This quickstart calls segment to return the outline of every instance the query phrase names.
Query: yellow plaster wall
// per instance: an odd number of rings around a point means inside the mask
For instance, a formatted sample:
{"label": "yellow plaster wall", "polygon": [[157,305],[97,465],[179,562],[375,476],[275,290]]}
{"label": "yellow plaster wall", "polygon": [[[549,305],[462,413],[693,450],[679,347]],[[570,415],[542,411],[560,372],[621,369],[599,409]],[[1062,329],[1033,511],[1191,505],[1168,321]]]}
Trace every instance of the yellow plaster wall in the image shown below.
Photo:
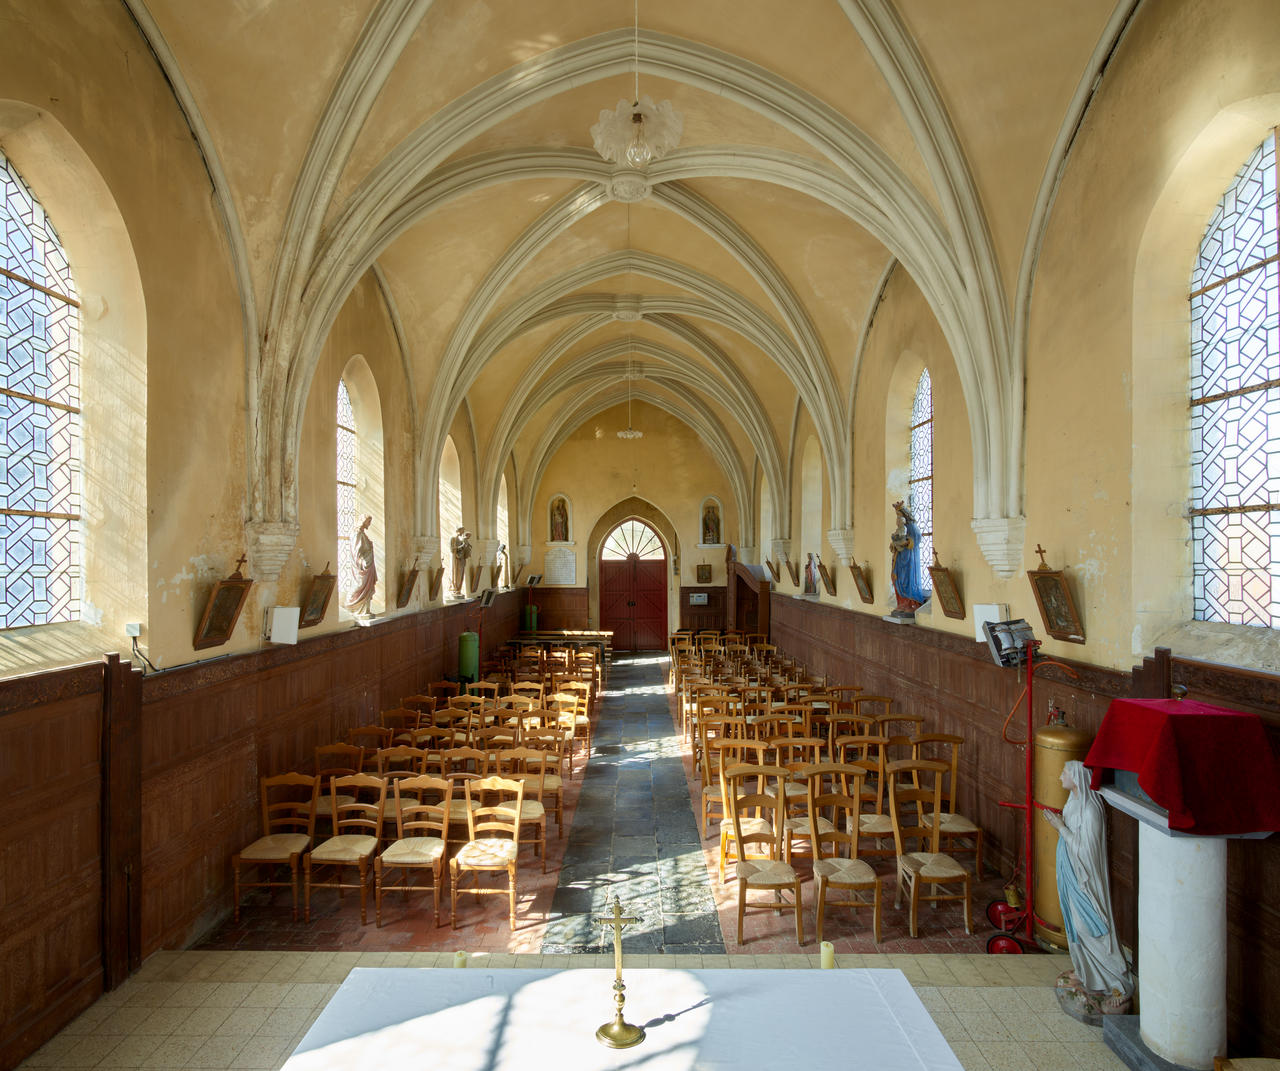
{"label": "yellow plaster wall", "polygon": [[[592,418],[572,434],[551,459],[533,496],[531,541],[534,550],[527,574],[544,573],[550,497],[562,493],[570,499],[577,586],[587,586],[589,556],[598,555],[599,547],[586,545],[597,520],[620,500],[636,496],[652,504],[670,520],[679,540],[680,575],[672,578],[673,587],[696,584],[696,565],[704,563],[712,565],[712,585],[724,586],[726,579],[723,552],[697,548],[701,538],[700,504],[707,495],[717,497],[722,504],[721,533],[726,541],[741,544],[738,508],[725,474],[690,428],[666,412],[641,402],[633,402],[633,426],[645,432],[641,440],[619,440],[615,432],[626,425],[626,406],[610,408]],[[669,590],[669,613],[678,609]]]}
{"label": "yellow plaster wall", "polygon": [[[382,297],[371,275],[366,275],[346,301],[325,344],[308,396],[300,453],[300,539],[276,590],[281,605],[300,605],[311,576],[331,562],[330,570],[337,572],[336,461],[335,405],[338,382],[352,357],[360,354],[375,381],[381,409],[383,458],[383,514],[375,517],[370,527],[379,578],[374,610],[393,614],[407,612],[426,603],[425,584],[419,582],[409,605],[402,612],[395,609],[395,589],[401,570],[409,565],[413,503],[412,422],[403,363]],[[339,610],[340,592],[335,592],[323,623],[309,630],[312,635],[348,626],[350,619]]]}
{"label": "yellow plaster wall", "polygon": [[[173,95],[123,6],[50,1],[8,13],[6,31],[0,34],[0,99],[34,105],[64,129],[105,186],[106,200],[119,215],[80,219],[86,241],[96,241],[119,222],[132,256],[116,256],[123,269],[134,259],[142,293],[114,304],[109,283],[85,312],[98,318],[89,326],[123,371],[105,390],[86,401],[86,419],[117,390],[128,389],[112,412],[124,436],[146,441],[126,448],[114,470],[105,514],[86,517],[86,529],[94,540],[108,530],[118,542],[110,575],[85,578],[91,604],[95,585],[104,602],[74,636],[44,627],[4,636],[4,673],[97,658],[107,650],[128,651],[123,621],[143,622],[142,644],[160,665],[192,661],[191,638],[213,578],[228,575],[243,547],[245,442],[243,319],[223,231],[203,163]],[[246,645],[243,621],[230,645],[217,654]],[[107,571],[95,549],[86,556],[89,569]],[[87,465],[98,446],[86,447]]]}

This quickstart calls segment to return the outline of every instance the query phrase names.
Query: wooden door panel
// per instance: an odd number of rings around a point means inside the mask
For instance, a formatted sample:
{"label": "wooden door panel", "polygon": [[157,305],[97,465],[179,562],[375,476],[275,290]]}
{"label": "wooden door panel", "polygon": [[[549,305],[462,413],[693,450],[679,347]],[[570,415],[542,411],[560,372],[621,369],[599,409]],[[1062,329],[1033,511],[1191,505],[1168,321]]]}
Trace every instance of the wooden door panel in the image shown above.
{"label": "wooden door panel", "polygon": [[632,564],[628,561],[608,560],[600,563],[600,629],[614,631],[612,646],[615,651],[634,651],[633,611],[631,606],[634,581]]}
{"label": "wooden door panel", "polygon": [[667,564],[665,559],[637,561],[635,564],[634,610],[635,646],[638,650],[662,649],[666,646],[667,626]]}

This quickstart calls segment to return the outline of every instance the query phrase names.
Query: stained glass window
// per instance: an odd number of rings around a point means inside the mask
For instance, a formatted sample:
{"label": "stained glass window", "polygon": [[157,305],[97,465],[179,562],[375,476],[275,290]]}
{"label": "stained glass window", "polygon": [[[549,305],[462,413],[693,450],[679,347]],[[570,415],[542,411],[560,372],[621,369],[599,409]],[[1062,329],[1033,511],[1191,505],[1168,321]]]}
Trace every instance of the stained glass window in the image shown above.
{"label": "stained glass window", "polygon": [[0,545],[4,546],[0,574],[0,629],[78,620],[80,610],[80,517],[79,300],[70,269],[57,235],[39,202],[9,161],[0,153],[0,428]]}
{"label": "stained glass window", "polygon": [[354,562],[351,549],[351,536],[358,522],[356,500],[357,442],[354,413],[345,381],[340,380],[337,395],[337,459],[336,470],[337,500],[338,564],[339,592],[345,594],[354,590],[357,585]]}
{"label": "stained glass window", "polygon": [[931,590],[931,576],[927,570],[933,561],[933,444],[931,379],[926,368],[919,378],[913,399],[910,430],[910,461],[909,508],[920,531],[919,564],[919,584],[923,591]]}
{"label": "stained glass window", "polygon": [[661,559],[665,557],[665,551],[659,538],[652,528],[640,521],[632,519],[623,522],[606,537],[602,549],[602,560],[624,560],[633,554],[643,560]]}
{"label": "stained glass window", "polygon": [[1191,280],[1191,519],[1194,617],[1199,620],[1280,628],[1280,313],[1277,239],[1280,228],[1276,175],[1276,136],[1274,130],[1246,161],[1216,207],[1204,235]]}

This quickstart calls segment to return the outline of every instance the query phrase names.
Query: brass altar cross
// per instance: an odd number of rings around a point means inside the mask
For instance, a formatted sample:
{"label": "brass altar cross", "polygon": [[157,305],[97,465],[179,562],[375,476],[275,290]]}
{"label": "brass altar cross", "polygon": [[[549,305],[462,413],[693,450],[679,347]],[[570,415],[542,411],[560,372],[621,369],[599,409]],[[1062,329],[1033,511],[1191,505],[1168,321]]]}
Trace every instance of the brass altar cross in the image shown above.
{"label": "brass altar cross", "polygon": [[236,563],[236,569],[233,577],[240,577],[241,573],[241,567],[247,562],[247,558],[243,553]]}
{"label": "brass altar cross", "polygon": [[1038,542],[1035,551],[1040,557],[1040,569],[1047,569],[1048,567],[1045,561],[1045,554],[1046,552],[1042,546]]}
{"label": "brass altar cross", "polygon": [[615,894],[609,904],[610,914],[595,917],[595,921],[605,926],[612,926],[614,931],[615,980],[614,984],[616,1012],[614,1020],[601,1026],[596,1033],[597,1040],[612,1048],[625,1048],[633,1046],[644,1040],[645,1032],[643,1028],[625,1022],[622,1011],[625,1001],[625,986],[622,980],[622,930],[625,925],[640,922],[637,917],[623,916],[619,900]]}

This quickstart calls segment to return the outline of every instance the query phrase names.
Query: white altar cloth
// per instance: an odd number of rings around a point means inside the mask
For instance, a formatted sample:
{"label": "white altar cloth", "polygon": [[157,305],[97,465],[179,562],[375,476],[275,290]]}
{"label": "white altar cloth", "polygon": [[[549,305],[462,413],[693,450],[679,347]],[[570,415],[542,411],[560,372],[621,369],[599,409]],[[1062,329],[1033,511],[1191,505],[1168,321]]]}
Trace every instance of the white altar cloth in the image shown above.
{"label": "white altar cloth", "polygon": [[525,1071],[551,1067],[572,1071],[644,1066],[645,1071],[739,1071],[777,1067],[883,1071],[963,1071],[902,972],[895,969],[723,970],[637,969],[626,971],[626,1021],[646,1027],[647,1039],[630,1050],[611,1050],[595,1040],[595,1028],[613,1019],[612,970],[356,968],[349,975],[284,1066],[287,1071],[406,1067],[438,1068],[442,1071]]}

